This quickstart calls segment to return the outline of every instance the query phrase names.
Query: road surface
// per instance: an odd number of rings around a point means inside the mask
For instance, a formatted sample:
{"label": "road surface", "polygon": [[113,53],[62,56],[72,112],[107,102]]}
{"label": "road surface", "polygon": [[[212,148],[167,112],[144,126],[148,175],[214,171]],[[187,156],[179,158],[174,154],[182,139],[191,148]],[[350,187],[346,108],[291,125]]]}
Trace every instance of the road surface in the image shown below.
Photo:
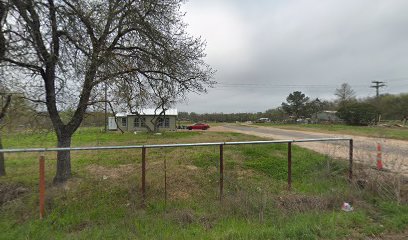
{"label": "road surface", "polygon": [[[344,138],[353,138],[354,142],[354,161],[363,163],[374,167],[376,166],[377,150],[377,144],[379,143],[382,149],[381,153],[382,157],[382,163],[385,169],[406,175],[408,175],[408,141],[397,140],[381,138],[375,138],[349,135],[321,133],[280,129],[271,127],[267,127],[242,125],[226,125],[221,127],[216,127],[221,131],[230,131],[263,137],[269,139],[284,140],[312,138],[335,138],[339,137]],[[296,143],[296,144],[333,157],[347,159],[348,157],[348,147],[349,145],[347,141],[338,141],[340,142],[322,143]]]}

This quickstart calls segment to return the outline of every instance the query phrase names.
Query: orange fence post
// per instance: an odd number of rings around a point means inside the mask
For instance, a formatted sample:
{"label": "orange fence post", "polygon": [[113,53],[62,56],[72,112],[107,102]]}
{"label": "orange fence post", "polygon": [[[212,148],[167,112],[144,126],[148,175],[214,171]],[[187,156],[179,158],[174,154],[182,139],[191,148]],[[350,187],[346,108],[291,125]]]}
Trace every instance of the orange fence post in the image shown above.
{"label": "orange fence post", "polygon": [[44,155],[41,155],[39,158],[39,201],[40,219],[43,219],[44,215],[45,197],[45,159]]}
{"label": "orange fence post", "polygon": [[383,169],[382,158],[382,148],[380,143],[377,143],[377,170],[381,170]]}

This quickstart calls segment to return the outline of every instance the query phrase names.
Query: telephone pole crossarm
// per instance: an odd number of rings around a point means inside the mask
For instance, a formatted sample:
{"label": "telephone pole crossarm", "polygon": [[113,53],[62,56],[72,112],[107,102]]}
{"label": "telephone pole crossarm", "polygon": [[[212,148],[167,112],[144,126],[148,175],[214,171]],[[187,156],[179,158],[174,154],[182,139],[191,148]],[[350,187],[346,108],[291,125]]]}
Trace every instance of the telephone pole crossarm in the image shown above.
{"label": "telephone pole crossarm", "polygon": [[373,84],[376,84],[369,87],[377,89],[376,90],[376,96],[378,99],[379,95],[379,89],[382,87],[386,86],[385,82],[379,81],[372,81]]}

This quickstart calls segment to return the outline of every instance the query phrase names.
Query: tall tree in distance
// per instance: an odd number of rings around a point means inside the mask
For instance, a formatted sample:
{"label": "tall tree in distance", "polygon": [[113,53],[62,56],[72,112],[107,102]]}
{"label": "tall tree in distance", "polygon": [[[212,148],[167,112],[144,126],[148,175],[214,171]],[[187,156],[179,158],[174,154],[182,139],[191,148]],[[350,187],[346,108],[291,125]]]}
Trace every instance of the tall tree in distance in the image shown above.
{"label": "tall tree in distance", "polygon": [[340,106],[341,107],[345,106],[347,103],[355,99],[355,92],[348,83],[343,83],[340,87],[335,90],[335,94],[338,98],[337,100]]}
{"label": "tall tree in distance", "polygon": [[282,109],[288,114],[293,116],[297,119],[301,117],[305,117],[308,113],[308,107],[309,97],[308,97],[303,93],[299,91],[295,91],[295,92],[289,94],[289,95],[286,99],[287,103],[282,103]]}
{"label": "tall tree in distance", "polygon": [[[152,96],[156,87],[165,82],[177,89],[177,93],[180,97],[187,92],[205,92],[207,87],[212,85],[213,70],[203,61],[205,44],[201,39],[189,36],[185,31],[186,26],[182,20],[183,13],[179,9],[184,0],[143,0],[139,1],[127,0],[9,0],[10,6],[5,25],[5,38],[8,44],[4,57],[2,57],[3,67],[7,69],[16,86],[20,86],[32,101],[43,104],[47,110],[57,137],[57,147],[71,147],[71,137],[80,125],[89,106],[103,101],[100,90],[105,83],[113,91],[120,81],[129,87],[135,87],[132,97],[142,98]],[[71,175],[70,151],[60,151],[57,155],[57,169],[54,183],[65,182]],[[70,108],[73,112],[71,118],[63,119],[60,114],[61,110]]]}

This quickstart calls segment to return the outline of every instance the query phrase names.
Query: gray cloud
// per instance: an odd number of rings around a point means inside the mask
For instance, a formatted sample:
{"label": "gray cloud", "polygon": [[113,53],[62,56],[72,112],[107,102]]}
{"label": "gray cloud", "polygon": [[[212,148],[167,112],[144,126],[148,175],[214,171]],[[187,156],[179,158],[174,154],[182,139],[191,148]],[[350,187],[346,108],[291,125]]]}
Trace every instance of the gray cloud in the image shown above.
{"label": "gray cloud", "polygon": [[256,112],[279,106],[290,92],[300,90],[312,97],[331,99],[336,88],[343,82],[348,82],[361,98],[374,95],[374,89],[369,88],[372,80],[385,80],[388,86],[382,90],[389,93],[408,92],[408,28],[408,1],[336,0],[322,1],[318,0],[276,1],[214,1],[190,1],[185,7],[187,14],[185,20],[190,24],[189,31],[196,36],[201,36],[207,40],[207,62],[217,70],[215,81],[220,83],[206,95],[189,95],[188,102],[177,106],[182,111],[209,112]]}

